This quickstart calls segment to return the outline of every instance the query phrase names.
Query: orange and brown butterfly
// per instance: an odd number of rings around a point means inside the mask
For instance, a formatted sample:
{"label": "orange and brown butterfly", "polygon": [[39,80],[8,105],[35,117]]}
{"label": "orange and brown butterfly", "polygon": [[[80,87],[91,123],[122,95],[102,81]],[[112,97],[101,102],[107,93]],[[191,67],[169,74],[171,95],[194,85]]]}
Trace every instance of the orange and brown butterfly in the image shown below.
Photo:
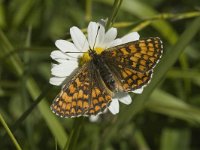
{"label": "orange and brown butterfly", "polygon": [[[52,111],[61,117],[71,118],[72,117],[97,115],[105,111],[108,107],[112,113],[117,113],[119,108],[114,108],[117,102],[115,96],[119,93],[129,93],[127,92],[141,93],[144,87],[150,82],[153,73],[153,69],[161,58],[163,48],[161,39],[157,37],[153,37],[139,40],[139,33],[133,32],[119,39],[115,39],[117,34],[116,28],[110,28],[106,33],[104,26],[98,23],[90,22],[88,29],[88,38],[76,27],[71,27],[70,32],[73,43],[63,40],[57,40],[56,45],[59,49],[52,52],[51,57],[59,63],[54,64],[51,70],[53,76],[50,80],[50,84],[59,85],[63,84],[61,91],[55,98],[51,107]],[[125,96],[126,99],[124,103],[130,103],[131,100],[130,96]]]}

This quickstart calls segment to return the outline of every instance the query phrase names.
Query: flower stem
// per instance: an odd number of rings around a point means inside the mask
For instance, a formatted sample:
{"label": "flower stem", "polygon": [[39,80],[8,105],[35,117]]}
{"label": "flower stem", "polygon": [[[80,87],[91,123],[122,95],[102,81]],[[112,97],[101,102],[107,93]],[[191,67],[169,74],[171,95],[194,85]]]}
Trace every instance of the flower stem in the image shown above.
{"label": "flower stem", "polygon": [[197,17],[200,16],[200,12],[198,11],[195,11],[191,12],[181,13],[175,14],[169,13],[165,13],[154,16],[150,18],[148,18],[141,20],[135,24],[139,24],[133,28],[132,31],[139,31],[146,27],[152,23],[159,20],[165,20],[169,19],[174,21],[177,20],[181,20],[189,18]]}
{"label": "flower stem", "polygon": [[150,17],[143,19],[137,20],[139,21],[130,22],[132,21],[126,22],[117,22],[113,24],[114,27],[119,28],[125,28],[133,26],[132,32],[133,31],[139,31],[143,29],[151,24],[156,21],[163,20],[171,20],[175,21],[180,20],[191,18],[197,17],[200,16],[200,12],[198,11],[193,11],[191,12],[187,12],[174,14],[168,13],[160,14]]}
{"label": "flower stem", "polygon": [[115,0],[115,2],[114,2],[111,15],[108,19],[108,21],[106,25],[106,30],[108,30],[113,24],[115,20],[120,7],[123,0]]}
{"label": "flower stem", "polygon": [[92,17],[91,13],[92,15],[92,0],[87,0],[86,3],[86,13],[85,18],[88,23],[91,19]]}

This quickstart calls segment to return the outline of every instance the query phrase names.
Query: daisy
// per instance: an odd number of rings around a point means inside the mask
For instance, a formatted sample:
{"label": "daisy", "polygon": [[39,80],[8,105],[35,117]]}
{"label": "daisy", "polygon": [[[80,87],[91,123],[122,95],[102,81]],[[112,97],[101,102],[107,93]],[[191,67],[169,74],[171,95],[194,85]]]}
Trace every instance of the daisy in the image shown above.
{"label": "daisy", "polygon": [[[86,37],[79,28],[75,27],[75,26],[70,28],[70,33],[73,43],[62,39],[56,41],[55,44],[58,49],[51,52],[50,56],[53,59],[57,62],[57,64],[53,64],[51,70],[52,77],[51,77],[49,82],[53,85],[60,86],[71,73],[80,66],[86,61],[88,61],[89,57],[88,53],[83,52],[87,52],[90,48],[95,50],[99,54],[104,50],[108,48],[112,47],[132,41],[140,40],[139,39],[139,35],[137,32],[133,32],[126,35],[121,38],[116,38],[117,36],[117,29],[112,27],[107,31],[105,31],[105,27],[99,23],[94,22],[90,22],[88,26],[87,31],[88,36],[86,39]],[[112,114],[117,114],[119,111],[119,101],[127,105],[128,105],[133,101],[128,93],[116,93],[112,100],[109,107],[108,108]],[[131,92],[138,93],[142,93],[143,89],[143,88],[135,90]],[[72,52],[73,53],[68,53],[68,52]]]}

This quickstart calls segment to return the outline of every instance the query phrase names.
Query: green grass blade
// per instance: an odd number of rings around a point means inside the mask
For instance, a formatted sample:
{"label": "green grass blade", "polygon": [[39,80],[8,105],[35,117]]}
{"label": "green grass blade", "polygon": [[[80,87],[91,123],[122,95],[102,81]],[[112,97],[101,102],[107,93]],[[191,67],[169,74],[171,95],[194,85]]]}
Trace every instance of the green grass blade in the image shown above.
{"label": "green grass blade", "polygon": [[48,86],[37,98],[30,106],[18,119],[11,128],[13,132],[19,127],[19,126],[28,116],[35,108],[38,104],[39,103],[40,103],[43,98],[44,96],[45,98],[45,95],[49,93],[49,92],[52,88],[52,86]]}
{"label": "green grass blade", "polygon": [[12,133],[5,121],[1,114],[0,115],[0,121],[8,134],[11,139],[17,150],[22,150],[20,146]]}
{"label": "green grass blade", "polygon": [[[43,98],[43,99],[38,105],[40,111],[50,130],[57,140],[60,147],[61,148],[63,148],[68,138],[67,134],[66,134],[64,129],[60,123],[58,121],[55,115],[55,114],[52,113],[47,102],[45,98]],[[20,76],[23,74],[23,67],[22,63],[20,59],[16,53],[14,53],[15,55],[10,56],[6,61],[6,63],[4,63],[10,67],[8,67],[15,75]],[[26,82],[26,85],[29,92],[33,100],[37,99],[38,95],[40,95],[40,89],[35,81],[32,77],[29,77]],[[0,41],[2,47],[3,45],[3,50],[1,54],[0,52],[0,57],[2,57],[7,54],[13,51],[13,47],[7,38],[1,30],[0,31]]]}
{"label": "green grass blade", "polygon": [[181,150],[189,150],[189,146],[190,142],[189,137],[190,139],[190,133],[188,129],[184,129],[183,127],[183,129],[171,128],[166,128],[162,130],[161,143],[160,150],[176,150],[180,149]]}
{"label": "green grass blade", "polygon": [[29,14],[32,8],[33,6],[34,8],[34,3],[36,3],[36,1],[28,0],[23,2],[21,0],[21,4],[17,7],[19,7],[17,11],[16,12],[15,17],[13,19],[13,24],[14,26],[18,26],[23,23],[23,22],[27,16],[28,12]]}
{"label": "green grass blade", "polygon": [[155,90],[152,94],[149,101],[145,104],[145,107],[151,111],[167,115],[170,117],[174,117],[182,120],[187,121],[190,123],[196,124],[200,125],[200,110],[196,108],[195,108],[181,100],[161,90]]}
{"label": "green grass blade", "polygon": [[149,150],[150,149],[149,145],[148,145],[146,140],[142,132],[140,131],[142,130],[136,129],[135,128],[134,135],[135,141],[137,145],[139,148],[139,149],[144,150]]}
{"label": "green grass blade", "polygon": [[173,68],[171,69],[167,72],[167,76],[168,78],[172,78],[175,79],[180,78],[185,79],[183,78],[190,79],[191,79],[195,81],[195,80],[199,80],[200,78],[200,72],[197,70],[192,69],[184,70],[182,70]]}
{"label": "green grass blade", "polygon": [[0,28],[4,28],[6,25],[5,13],[4,6],[3,7],[2,2],[0,2]]}
{"label": "green grass blade", "polygon": [[76,150],[78,138],[80,134],[82,126],[83,126],[84,117],[79,117],[81,118],[76,118],[74,122],[74,126],[72,130],[71,131],[69,138],[63,150]]}

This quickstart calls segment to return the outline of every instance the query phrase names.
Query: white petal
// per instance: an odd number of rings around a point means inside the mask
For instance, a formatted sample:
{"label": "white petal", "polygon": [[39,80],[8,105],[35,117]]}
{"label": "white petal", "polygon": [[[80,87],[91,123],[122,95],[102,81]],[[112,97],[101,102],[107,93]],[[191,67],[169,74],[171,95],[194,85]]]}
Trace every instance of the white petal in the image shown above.
{"label": "white petal", "polygon": [[111,102],[109,107],[107,108],[109,109],[111,113],[115,115],[115,114],[119,113],[119,104],[118,99],[113,98]]}
{"label": "white petal", "polygon": [[72,57],[73,60],[77,60],[82,54],[83,56],[83,53],[67,53],[66,56],[67,54],[69,58],[70,56],[70,60]]}
{"label": "white petal", "polygon": [[74,70],[78,67],[78,63],[75,61],[70,61],[70,59],[67,63],[57,64],[59,65],[54,65],[52,69],[51,70],[51,74],[58,77],[64,77],[69,76],[72,72]]}
{"label": "white petal", "polygon": [[103,44],[102,42],[102,47],[105,48],[109,48],[110,45],[112,41],[114,41],[117,35],[117,29],[115,28],[111,28],[106,32],[105,36]]}
{"label": "white petal", "polygon": [[88,31],[88,40],[90,48],[93,49],[94,45],[96,41],[95,42],[96,39],[98,27],[99,25],[95,22],[90,22],[88,26],[87,33]]}
{"label": "white petal", "polygon": [[58,64],[56,64],[52,63],[51,65],[52,65],[51,69],[52,68]]}
{"label": "white petal", "polygon": [[65,54],[62,52],[58,50],[55,50],[51,52],[50,57],[53,59],[69,59],[69,57]]}
{"label": "white petal", "polygon": [[68,41],[64,40],[57,40],[55,43],[56,47],[58,48],[63,52],[78,52],[77,48],[74,46],[74,44]]}
{"label": "white petal", "polygon": [[104,26],[103,26],[100,24],[98,24],[99,28],[98,26],[98,32],[96,36],[95,48],[96,47],[102,47],[102,43],[104,42],[105,34],[105,30]]}
{"label": "white petal", "polygon": [[140,37],[138,33],[137,32],[134,32],[130,33],[121,38],[122,39],[122,43],[127,43],[133,41],[139,40],[139,36]]}
{"label": "white petal", "polygon": [[77,58],[76,58],[68,56],[69,57],[70,57],[70,60],[68,59],[61,59],[57,58],[54,60],[60,63],[71,63],[69,61],[76,61],[77,62],[78,61]]}
{"label": "white petal", "polygon": [[92,122],[97,122],[99,118],[99,115],[95,115],[97,116],[93,115],[89,117],[89,120]]}
{"label": "white petal", "polygon": [[66,54],[59,50],[55,50],[51,52],[50,57],[60,63],[68,63],[66,62],[70,60],[77,61],[78,55],[80,55],[79,53],[77,56],[77,53],[72,53],[71,55],[73,56],[68,56],[70,55]]}
{"label": "white petal", "polygon": [[70,28],[70,31],[71,37],[76,47],[79,51],[85,51],[89,50],[89,47],[88,42],[85,36],[80,29],[74,26],[75,27]]}
{"label": "white petal", "polygon": [[143,86],[142,88],[134,90],[133,92],[132,90],[133,93],[140,94],[143,92]]}
{"label": "white petal", "polygon": [[57,77],[51,77],[49,81],[50,84],[58,86],[61,85],[66,78],[64,76],[63,78]]}
{"label": "white petal", "polygon": [[112,47],[122,44],[122,40],[119,38],[116,39],[110,43],[111,44],[107,47]]}
{"label": "white petal", "polygon": [[120,95],[119,100],[121,102],[127,105],[131,104],[132,100],[132,99],[128,93],[124,93]]}
{"label": "white petal", "polygon": [[79,52],[81,51],[77,49],[74,44],[68,41],[64,40],[57,40],[55,44],[62,52],[65,52],[65,55],[68,56],[69,59],[70,57],[73,58],[78,58],[81,54],[77,52]]}
{"label": "white petal", "polygon": [[70,60],[56,58],[57,59],[53,59],[59,63],[66,63]]}

